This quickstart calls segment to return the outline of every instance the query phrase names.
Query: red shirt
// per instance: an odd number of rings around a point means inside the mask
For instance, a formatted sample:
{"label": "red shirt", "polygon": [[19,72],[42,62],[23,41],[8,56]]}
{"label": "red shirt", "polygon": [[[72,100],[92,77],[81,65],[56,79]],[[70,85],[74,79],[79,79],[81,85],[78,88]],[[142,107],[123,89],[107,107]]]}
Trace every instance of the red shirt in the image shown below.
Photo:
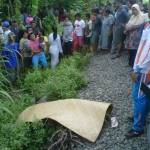
{"label": "red shirt", "polygon": [[39,41],[37,38],[35,41],[30,40],[29,45],[30,48],[33,54],[36,53],[40,53],[41,51]]}

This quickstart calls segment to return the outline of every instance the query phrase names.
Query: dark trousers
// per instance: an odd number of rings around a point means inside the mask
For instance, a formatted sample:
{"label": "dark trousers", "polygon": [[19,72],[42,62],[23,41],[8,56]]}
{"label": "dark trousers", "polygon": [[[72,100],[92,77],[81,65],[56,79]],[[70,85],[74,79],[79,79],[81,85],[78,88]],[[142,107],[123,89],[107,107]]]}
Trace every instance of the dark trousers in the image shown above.
{"label": "dark trousers", "polygon": [[132,68],[134,65],[135,58],[136,56],[137,50],[132,50],[134,49],[130,50],[129,51],[129,64]]}
{"label": "dark trousers", "polygon": [[69,56],[72,55],[72,41],[68,41],[70,42],[64,42],[63,47],[63,52],[65,56]]}

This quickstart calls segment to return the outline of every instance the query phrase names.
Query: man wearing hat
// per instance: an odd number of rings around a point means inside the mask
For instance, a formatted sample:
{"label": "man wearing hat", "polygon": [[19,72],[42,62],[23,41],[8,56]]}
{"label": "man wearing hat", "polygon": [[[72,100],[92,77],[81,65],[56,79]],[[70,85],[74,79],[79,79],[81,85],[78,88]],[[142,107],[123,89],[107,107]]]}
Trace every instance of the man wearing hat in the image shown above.
{"label": "man wearing hat", "polygon": [[8,36],[11,31],[10,31],[9,27],[10,25],[8,21],[4,21],[2,22],[3,36],[3,44],[5,44],[5,46],[8,42]]}

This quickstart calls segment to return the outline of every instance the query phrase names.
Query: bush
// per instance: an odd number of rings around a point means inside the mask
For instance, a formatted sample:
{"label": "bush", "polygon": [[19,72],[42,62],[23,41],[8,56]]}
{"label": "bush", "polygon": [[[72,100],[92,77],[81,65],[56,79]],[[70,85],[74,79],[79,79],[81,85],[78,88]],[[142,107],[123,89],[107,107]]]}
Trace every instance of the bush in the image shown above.
{"label": "bush", "polygon": [[44,96],[48,96],[49,100],[55,100],[60,99],[71,98],[75,97],[76,93],[77,90],[86,85],[87,81],[86,81],[82,72],[83,71],[81,71],[89,59],[90,54],[89,56],[88,54],[84,56],[82,54],[78,54],[78,53],[68,59],[64,59],[61,63],[56,70],[49,70],[43,71],[37,70],[34,72],[27,75],[24,81],[24,86],[34,97],[39,98],[43,97]]}
{"label": "bush", "polygon": [[31,125],[22,123],[11,123],[3,124],[0,131],[1,132],[0,137],[0,149],[6,149],[15,150],[24,149],[35,150],[42,145],[44,137],[45,137],[45,131],[41,122],[39,122]]}
{"label": "bush", "polygon": [[[5,101],[1,101],[0,105],[0,107],[1,105],[0,112],[1,123],[0,121],[0,149],[8,149],[12,150],[23,149],[25,148],[33,150],[42,145],[44,139],[46,135],[45,128],[44,130],[42,122],[39,122],[31,124],[22,123],[16,122],[17,119],[20,113],[27,107],[34,104],[35,102],[33,98],[27,94],[18,94],[17,92],[17,96],[14,97],[18,98],[13,100],[15,101],[10,101],[10,100],[6,98]],[[1,108],[5,108],[3,109],[1,109]]]}
{"label": "bush", "polygon": [[4,94],[0,100],[0,116],[1,120],[0,125],[0,149],[5,150],[18,150],[24,149],[33,150],[37,150],[38,147],[44,147],[48,140],[48,137],[51,137],[54,132],[61,127],[53,126],[46,126],[42,121],[34,123],[21,123],[16,121],[20,113],[26,108],[34,104],[35,104],[35,98],[39,98],[47,95],[49,100],[54,100],[58,99],[71,98],[75,97],[77,90],[86,85],[86,81],[82,72],[83,68],[89,59],[89,55],[84,56],[80,54],[76,54],[68,59],[63,59],[60,65],[54,70],[47,69],[43,71],[41,70],[36,70],[27,74],[25,78],[23,83],[19,85],[26,89],[23,91],[16,91],[10,87],[9,87],[7,91],[1,93],[1,90],[5,90],[0,85],[0,94]]}

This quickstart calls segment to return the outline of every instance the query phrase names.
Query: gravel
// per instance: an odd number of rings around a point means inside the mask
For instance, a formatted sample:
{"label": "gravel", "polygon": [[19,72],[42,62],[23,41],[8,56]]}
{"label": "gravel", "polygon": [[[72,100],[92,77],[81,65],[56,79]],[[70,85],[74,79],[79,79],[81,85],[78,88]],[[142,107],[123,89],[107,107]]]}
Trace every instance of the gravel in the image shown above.
{"label": "gravel", "polygon": [[96,142],[92,144],[84,139],[80,138],[79,139],[84,145],[74,144],[74,150],[148,150],[148,146],[146,138],[146,134],[141,137],[130,139],[125,139],[125,135],[132,126],[132,122],[129,122],[127,118],[132,116],[132,101],[130,97],[129,90],[131,87],[131,83],[129,75],[131,68],[127,66],[127,54],[125,51],[120,58],[113,60],[110,59],[110,54],[105,52],[100,52],[92,57],[91,61],[86,70],[86,76],[89,82],[88,86],[80,91],[79,92],[77,97],[79,98],[92,100],[95,101],[102,101],[112,103],[113,107],[113,112],[112,110],[111,116],[116,117],[119,123],[119,126],[115,128],[111,128],[110,122],[105,123],[101,132]]}

